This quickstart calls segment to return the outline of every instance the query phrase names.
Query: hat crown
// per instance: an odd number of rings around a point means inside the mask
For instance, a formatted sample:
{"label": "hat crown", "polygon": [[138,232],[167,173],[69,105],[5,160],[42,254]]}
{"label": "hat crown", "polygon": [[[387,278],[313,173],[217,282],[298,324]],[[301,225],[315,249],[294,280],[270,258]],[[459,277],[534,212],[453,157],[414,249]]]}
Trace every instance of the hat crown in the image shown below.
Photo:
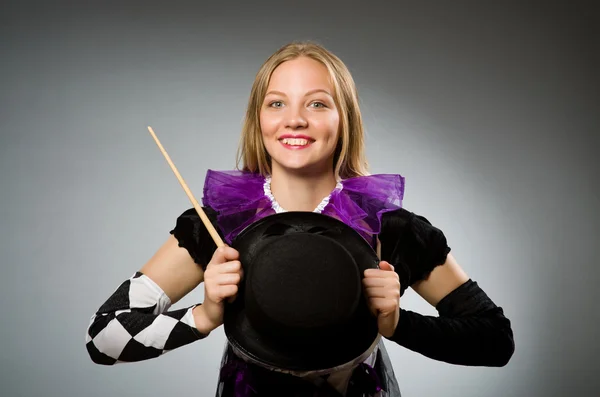
{"label": "hat crown", "polygon": [[361,294],[361,277],[354,259],[350,253],[343,245],[326,235],[307,232],[298,232],[269,238],[256,252],[258,259],[247,271],[246,287],[244,296],[248,319],[256,329],[267,334],[275,335],[283,333],[292,336],[296,336],[298,341],[310,344],[314,343],[314,338],[331,337],[350,321],[357,308]]}

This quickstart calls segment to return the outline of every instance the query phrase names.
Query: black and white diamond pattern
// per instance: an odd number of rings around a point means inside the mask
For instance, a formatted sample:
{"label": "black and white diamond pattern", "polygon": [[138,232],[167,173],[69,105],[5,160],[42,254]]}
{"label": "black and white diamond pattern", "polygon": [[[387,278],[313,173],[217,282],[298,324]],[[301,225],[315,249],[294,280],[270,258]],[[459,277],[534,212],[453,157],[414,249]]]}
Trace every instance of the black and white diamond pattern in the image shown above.
{"label": "black and white diamond pattern", "polygon": [[96,364],[111,365],[116,363],[140,361],[155,358],[167,352],[206,337],[196,329],[192,313],[194,306],[172,311],[167,311],[171,304],[169,298],[155,282],[140,272],[136,272],[133,276],[124,282],[120,286],[92,317],[86,335],[86,347],[91,358]]}

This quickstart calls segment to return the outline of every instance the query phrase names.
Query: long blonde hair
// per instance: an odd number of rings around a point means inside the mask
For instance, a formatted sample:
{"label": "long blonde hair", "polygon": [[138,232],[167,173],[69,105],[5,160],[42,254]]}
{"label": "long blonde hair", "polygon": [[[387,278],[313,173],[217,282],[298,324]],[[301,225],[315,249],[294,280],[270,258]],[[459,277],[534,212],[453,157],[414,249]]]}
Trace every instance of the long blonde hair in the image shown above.
{"label": "long blonde hair", "polygon": [[[303,56],[311,58],[321,63],[328,69],[334,88],[334,100],[340,114],[340,138],[334,154],[334,174],[343,179],[359,176],[368,175],[368,164],[364,152],[364,134],[362,117],[358,102],[358,97],[355,83],[346,65],[335,55],[321,45],[311,42],[292,42],[280,48],[268,58],[258,71],[252,87],[244,120],[241,137],[236,157],[237,169],[252,172],[258,172],[265,176],[271,174],[271,159],[264,146],[260,125],[260,111],[272,73],[281,63]],[[240,162],[244,163],[240,169]]]}

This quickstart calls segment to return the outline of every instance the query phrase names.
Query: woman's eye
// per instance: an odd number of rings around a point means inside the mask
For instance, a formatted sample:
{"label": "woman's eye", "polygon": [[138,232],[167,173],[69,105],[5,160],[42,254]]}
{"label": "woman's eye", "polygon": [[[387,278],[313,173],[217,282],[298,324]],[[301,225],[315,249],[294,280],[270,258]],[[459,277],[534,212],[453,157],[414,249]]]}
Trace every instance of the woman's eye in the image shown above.
{"label": "woman's eye", "polygon": [[270,107],[280,107],[282,106],[282,102],[280,101],[274,101],[269,104]]}
{"label": "woman's eye", "polygon": [[310,105],[314,105],[312,106],[319,108],[326,107],[326,105],[324,103],[320,102],[314,102]]}

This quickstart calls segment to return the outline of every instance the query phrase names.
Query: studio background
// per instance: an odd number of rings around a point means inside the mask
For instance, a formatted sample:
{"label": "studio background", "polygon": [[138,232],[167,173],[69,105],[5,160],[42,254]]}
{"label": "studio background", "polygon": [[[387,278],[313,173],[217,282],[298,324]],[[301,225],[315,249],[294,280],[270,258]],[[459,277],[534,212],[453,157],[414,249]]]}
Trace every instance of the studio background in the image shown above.
{"label": "studio background", "polygon": [[[120,284],[142,266],[166,239],[178,216],[192,205],[146,129],[150,124],[199,201],[207,169],[232,169],[243,117],[252,81],[261,63],[280,46],[292,40],[314,39],[344,59],[357,82],[366,128],[367,151],[373,173],[399,173],[406,177],[405,208],[425,216],[445,233],[458,261],[512,320],[517,350],[505,368],[472,368],[439,363],[387,342],[403,396],[593,396],[600,392],[598,322],[599,161],[598,19],[592,2],[426,2],[238,2],[29,2],[3,1],[0,10],[0,249],[1,253],[0,304],[0,394],[7,397],[60,396],[213,396],[225,338],[221,327],[208,338],[150,361],[106,367],[91,363],[84,345],[89,318]],[[403,308],[435,315],[436,311],[409,289],[400,303]],[[202,285],[173,307],[177,308],[203,301]]]}

